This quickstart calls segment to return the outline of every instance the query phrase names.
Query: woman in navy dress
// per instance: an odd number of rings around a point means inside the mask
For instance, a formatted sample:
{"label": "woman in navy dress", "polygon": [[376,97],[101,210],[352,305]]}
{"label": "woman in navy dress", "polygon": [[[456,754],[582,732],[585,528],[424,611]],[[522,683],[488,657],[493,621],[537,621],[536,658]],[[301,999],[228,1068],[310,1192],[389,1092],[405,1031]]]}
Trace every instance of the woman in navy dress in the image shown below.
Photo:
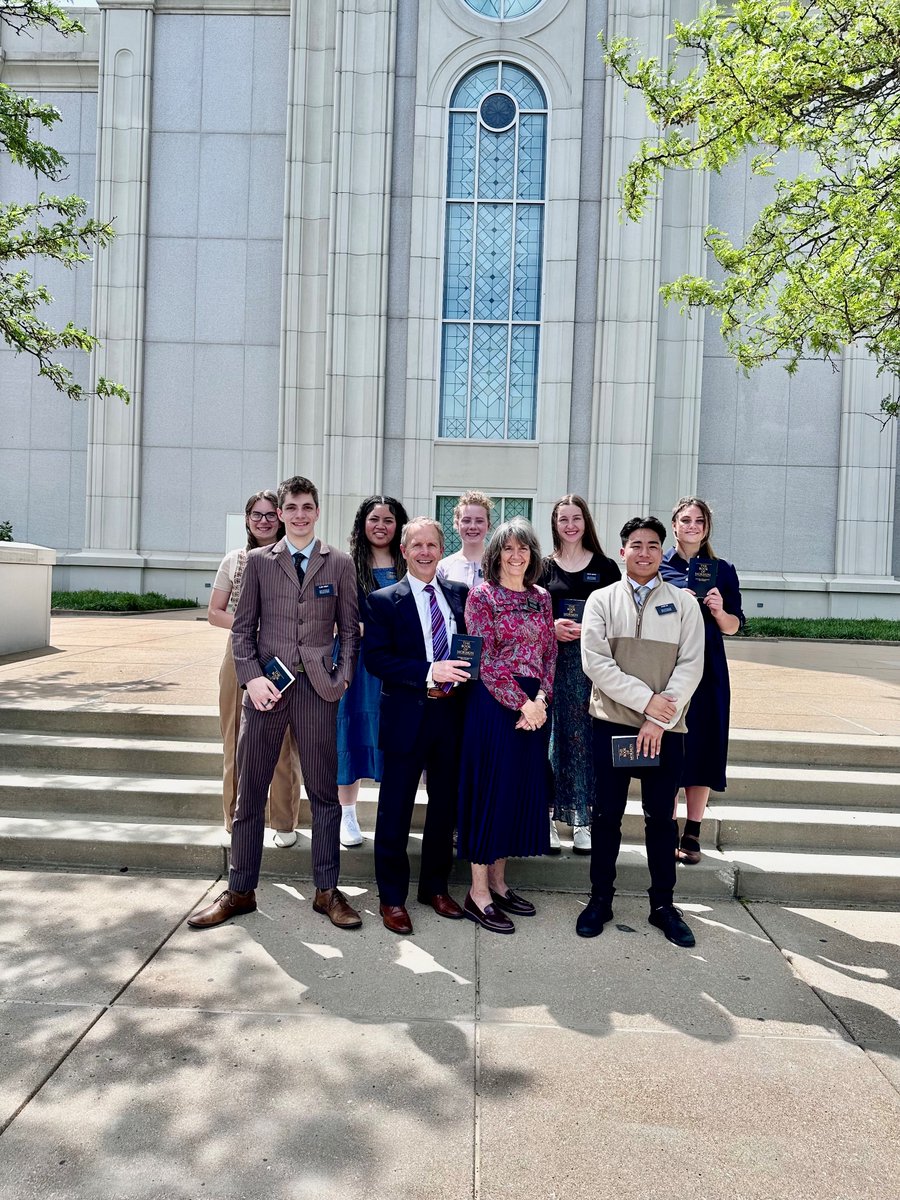
{"label": "woman in navy dress", "polygon": [[582,670],[580,642],[581,622],[560,615],[567,600],[585,601],[593,591],[621,581],[620,567],[604,554],[585,499],[572,493],[557,500],[550,515],[554,554],[543,560],[540,584],[548,590],[552,601],[558,650],[550,744],[550,760],[553,777],[554,804],[550,824],[550,852],[559,852],[560,844],[555,822],[560,821],[573,827],[573,849],[576,854],[591,853],[591,821],[595,787],[592,742],[592,720],[587,708],[592,684]]}
{"label": "woman in navy dress", "polygon": [[491,932],[512,933],[516,927],[508,915],[534,916],[534,906],[509,888],[505,878],[506,858],[547,854],[549,793],[548,746],[548,706],[552,700],[557,648],[549,594],[534,583],[540,571],[540,548],[532,526],[520,517],[499,525],[488,544],[482,564],[485,582],[469,593],[465,616],[467,633],[483,638],[479,680],[472,683],[466,711],[460,778],[458,855],[471,863],[472,884],[464,905],[465,914]]}
{"label": "woman in navy dress", "polygon": [[712,512],[704,500],[693,496],[680,499],[671,513],[676,545],[665,554],[661,566],[663,580],[687,589],[689,562],[693,557],[717,562],[716,584],[700,602],[705,631],[705,655],[703,675],[688,708],[682,783],[686,795],[687,817],[677,853],[679,860],[687,864],[696,864],[700,859],[700,827],[711,790],[725,791],[730,707],[730,680],[723,636],[735,634],[744,624],[739,580],[734,566],[714,554],[710,541],[712,532]]}
{"label": "woman in navy dress", "polygon": [[[340,702],[337,719],[338,789],[342,812],[340,840],[344,847],[360,846],[363,840],[356,813],[356,804],[361,778],[381,781],[382,755],[378,747],[378,724],[381,682],[366,671],[361,652],[351,685]],[[396,583],[407,572],[400,550],[401,531],[408,518],[403,505],[394,498],[380,495],[367,497],[357,511],[350,537],[350,553],[356,566],[361,614],[365,611],[365,598],[371,591]],[[364,628],[361,623],[360,630],[364,638]]]}

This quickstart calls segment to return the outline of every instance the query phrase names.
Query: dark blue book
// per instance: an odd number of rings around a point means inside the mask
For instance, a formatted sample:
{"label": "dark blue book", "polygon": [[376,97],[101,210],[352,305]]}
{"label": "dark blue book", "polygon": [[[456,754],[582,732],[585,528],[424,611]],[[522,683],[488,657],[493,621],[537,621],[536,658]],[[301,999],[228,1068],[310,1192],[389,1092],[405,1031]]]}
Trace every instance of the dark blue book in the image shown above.
{"label": "dark blue book", "polygon": [[283,693],[295,681],[295,677],[276,655],[264,665],[263,670],[266,677]]}
{"label": "dark blue book", "polygon": [[568,599],[564,598],[557,601],[557,618],[569,620],[582,624],[586,600],[573,598]]}
{"label": "dark blue book", "polygon": [[611,738],[612,761],[614,767],[631,768],[659,766],[660,760],[659,755],[651,756],[644,754],[639,754],[637,750],[637,735],[618,735]]}
{"label": "dark blue book", "polygon": [[468,664],[470,680],[477,680],[479,676],[483,640],[480,636],[457,633],[452,636],[449,654],[450,660],[462,660]]}
{"label": "dark blue book", "polygon": [[693,592],[697,598],[702,598],[708,595],[709,591],[716,586],[718,560],[710,560],[694,557],[689,560],[687,579],[687,588]]}

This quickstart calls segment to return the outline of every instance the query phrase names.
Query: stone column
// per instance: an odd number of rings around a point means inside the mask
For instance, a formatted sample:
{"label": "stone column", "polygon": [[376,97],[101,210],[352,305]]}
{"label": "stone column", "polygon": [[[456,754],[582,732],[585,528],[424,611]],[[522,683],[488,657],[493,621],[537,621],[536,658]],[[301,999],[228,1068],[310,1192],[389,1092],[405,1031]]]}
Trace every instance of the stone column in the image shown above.
{"label": "stone column", "polygon": [[93,360],[94,380],[102,375],[122,383],[130,390],[131,402],[127,407],[117,399],[91,399],[87,460],[86,555],[110,564],[139,567],[143,562],[136,554],[139,530],[141,423],[150,109],[152,78],[153,0],[98,0],[102,10],[98,110],[97,182],[95,212],[98,220],[113,220],[117,236],[109,248],[96,254],[91,327],[102,343]]}
{"label": "stone column", "polygon": [[[618,182],[641,142],[653,132],[639,96],[630,96],[626,104],[624,85],[608,73],[604,98],[601,236],[589,488],[589,496],[602,537],[611,544],[624,519],[649,509],[656,378],[662,205],[658,202],[649,204],[644,218],[638,223],[621,221]],[[667,0],[650,0],[637,15],[631,0],[611,0],[606,30],[610,38],[623,34],[636,39],[643,53],[663,57],[669,20]]]}
{"label": "stone column", "polygon": [[897,442],[892,422],[885,427],[878,417],[880,399],[887,389],[886,377],[877,378],[874,362],[861,349],[851,348],[845,352],[842,373],[842,401],[835,566],[838,576],[891,577]]}
{"label": "stone column", "polygon": [[311,6],[293,0],[292,45],[283,353],[281,463],[284,475],[304,468],[331,499],[323,526],[328,536],[342,544],[360,500],[381,486],[383,432],[394,54],[397,0],[341,0],[333,6]]}

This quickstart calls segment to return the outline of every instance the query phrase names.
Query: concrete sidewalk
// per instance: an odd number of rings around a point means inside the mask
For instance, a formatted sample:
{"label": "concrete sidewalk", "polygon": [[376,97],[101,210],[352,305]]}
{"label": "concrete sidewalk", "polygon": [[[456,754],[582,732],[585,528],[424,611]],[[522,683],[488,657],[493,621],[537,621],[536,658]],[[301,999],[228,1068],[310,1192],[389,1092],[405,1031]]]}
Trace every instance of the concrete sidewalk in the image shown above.
{"label": "concrete sidewalk", "polygon": [[[219,667],[226,643],[226,633],[207,624],[204,616],[190,610],[154,616],[55,616],[50,627],[53,649],[43,654],[0,657],[0,704],[57,703],[66,707],[107,704],[217,706]],[[900,735],[900,646],[838,643],[766,642],[726,639],[731,669],[733,729]]]}
{"label": "concrete sidewalk", "polygon": [[900,1184],[900,914],[716,903],[688,906],[698,947],[679,951],[647,925],[644,900],[618,898],[615,924],[588,943],[573,934],[578,898],[533,892],[539,914],[503,939],[413,905],[414,935],[403,940],[387,933],[376,919],[372,892],[352,888],[365,915],[361,932],[339,932],[312,911],[306,886],[262,884],[259,912],[215,931],[191,932],[182,918],[218,885],[209,880],[0,871],[0,1129],[1,1200],[419,1200],[657,1200],[685,1196],[701,1200],[897,1200]]}

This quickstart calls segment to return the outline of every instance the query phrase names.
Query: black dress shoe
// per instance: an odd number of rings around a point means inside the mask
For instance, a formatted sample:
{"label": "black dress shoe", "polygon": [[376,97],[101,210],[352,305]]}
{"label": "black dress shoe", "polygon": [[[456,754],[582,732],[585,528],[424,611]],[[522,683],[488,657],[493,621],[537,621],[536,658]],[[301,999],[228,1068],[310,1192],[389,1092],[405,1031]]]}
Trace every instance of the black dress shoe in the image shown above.
{"label": "black dress shoe", "polygon": [[224,890],[213,903],[193,913],[187,920],[188,927],[199,929],[215,927],[237,916],[255,911],[257,907],[254,890],[243,893],[229,890]]}
{"label": "black dress shoe", "polygon": [[602,933],[604,924],[612,920],[613,914],[611,903],[604,898],[591,896],[588,903],[579,915],[576,922],[576,933],[582,937],[596,937]]}
{"label": "black dress shoe", "polygon": [[678,946],[687,948],[695,946],[695,937],[690,928],[682,918],[681,912],[673,905],[664,905],[651,910],[648,919],[649,923],[660,929],[668,940]]}
{"label": "black dress shoe", "polygon": [[515,925],[506,915],[492,904],[486,906],[484,910],[479,909],[472,899],[471,894],[467,893],[464,903],[464,911],[467,918],[479,924],[488,931],[503,934],[510,934],[515,932]]}
{"label": "black dress shoe", "polygon": [[491,889],[490,893],[496,907],[508,913],[520,916],[534,916],[536,912],[534,905],[508,888],[505,896]]}

